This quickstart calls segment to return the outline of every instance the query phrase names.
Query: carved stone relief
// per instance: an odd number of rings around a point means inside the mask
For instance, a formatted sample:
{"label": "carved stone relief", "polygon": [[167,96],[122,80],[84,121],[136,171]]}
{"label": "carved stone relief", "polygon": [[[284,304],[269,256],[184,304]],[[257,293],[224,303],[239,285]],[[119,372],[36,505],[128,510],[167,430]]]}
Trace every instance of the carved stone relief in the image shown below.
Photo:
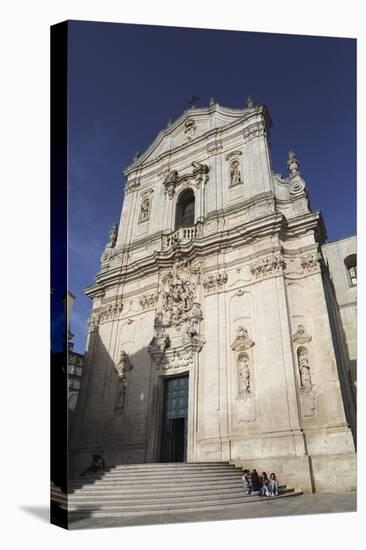
{"label": "carved stone relief", "polygon": [[219,291],[219,290],[223,289],[228,279],[227,273],[223,272],[221,273],[217,272],[215,274],[211,274],[204,277],[202,284],[204,288],[207,293]]}
{"label": "carved stone relief", "polygon": [[292,341],[298,344],[304,344],[310,342],[312,338],[308,333],[307,335],[304,325],[300,324],[299,324],[297,329],[295,333],[292,336]]}
{"label": "carved stone relief", "polygon": [[155,292],[153,293],[142,295],[139,299],[139,303],[143,311],[144,310],[150,309],[155,307],[158,299],[158,294],[159,293]]}
{"label": "carved stone relief", "polygon": [[250,265],[250,270],[253,276],[257,279],[262,279],[275,274],[282,272],[285,266],[284,258],[280,255],[272,255],[272,256],[262,259]]}
{"label": "carved stone relief", "polygon": [[301,266],[304,272],[316,272],[320,270],[321,257],[319,253],[313,253],[315,254],[310,254],[306,255],[301,258]]}
{"label": "carved stone relief", "polygon": [[91,312],[88,323],[90,332],[97,330],[100,324],[117,319],[120,315],[124,307],[122,302],[122,298],[119,298],[116,302],[112,304],[106,305],[98,309]]}
{"label": "carved stone relief", "polygon": [[236,336],[234,341],[231,346],[232,350],[235,351],[244,351],[254,346],[254,341],[249,337],[248,332],[246,328],[242,326],[239,326],[236,331]]}
{"label": "carved stone relief", "polygon": [[[178,256],[171,270],[163,276],[159,286],[159,296],[157,305],[157,309],[159,320],[163,326],[180,325],[188,320],[190,317],[189,313],[193,307],[195,300],[196,291],[198,280],[198,270],[191,267],[188,261]],[[198,315],[199,304],[195,304],[195,315]]]}
{"label": "carved stone relief", "polygon": [[172,199],[178,187],[184,187],[189,185],[193,185],[198,189],[202,185],[206,184],[208,180],[208,176],[209,168],[207,165],[203,164],[193,161],[192,164],[193,169],[192,174],[184,174],[179,177],[177,170],[173,170],[168,173],[163,182],[165,189],[166,193],[170,199]]}

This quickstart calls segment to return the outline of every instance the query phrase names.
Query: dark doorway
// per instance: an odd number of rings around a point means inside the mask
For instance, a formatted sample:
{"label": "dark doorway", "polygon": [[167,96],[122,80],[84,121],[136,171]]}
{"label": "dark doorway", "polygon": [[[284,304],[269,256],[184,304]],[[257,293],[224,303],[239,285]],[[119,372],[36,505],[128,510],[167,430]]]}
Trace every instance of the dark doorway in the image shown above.
{"label": "dark doorway", "polygon": [[195,222],[195,198],[192,189],[187,189],[183,191],[179,197],[176,208],[176,228],[183,226],[193,226]]}
{"label": "dark doorway", "polygon": [[182,462],[186,461],[187,447],[187,429],[188,407],[188,375],[165,378],[164,383],[163,423],[162,428],[161,455],[160,460],[163,462]]}
{"label": "dark doorway", "polygon": [[171,448],[171,462],[184,462],[185,440],[185,418],[176,418],[170,420],[170,428],[171,436],[170,434]]}

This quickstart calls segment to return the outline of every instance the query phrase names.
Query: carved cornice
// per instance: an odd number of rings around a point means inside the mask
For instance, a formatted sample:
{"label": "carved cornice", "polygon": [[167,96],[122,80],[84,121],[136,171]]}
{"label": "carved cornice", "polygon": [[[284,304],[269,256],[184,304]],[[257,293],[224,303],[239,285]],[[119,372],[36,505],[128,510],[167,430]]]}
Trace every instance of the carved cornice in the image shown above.
{"label": "carved cornice", "polygon": [[285,266],[285,262],[282,255],[272,255],[255,262],[250,265],[250,270],[255,279],[263,279],[268,277],[282,272]]}
{"label": "carved cornice", "polygon": [[207,293],[216,292],[223,289],[228,279],[228,275],[224,272],[220,273],[221,272],[216,272],[215,274],[211,274],[207,275],[203,278],[202,284],[206,292]]}

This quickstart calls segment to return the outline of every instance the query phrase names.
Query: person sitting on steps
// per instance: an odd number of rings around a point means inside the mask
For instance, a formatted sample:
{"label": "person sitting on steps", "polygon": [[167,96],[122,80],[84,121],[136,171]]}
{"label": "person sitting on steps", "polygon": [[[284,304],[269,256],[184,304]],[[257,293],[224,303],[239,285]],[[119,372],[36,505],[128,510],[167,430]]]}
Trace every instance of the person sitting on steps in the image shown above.
{"label": "person sitting on steps", "polygon": [[268,488],[269,490],[269,495],[272,496],[278,496],[278,482],[275,473],[271,473],[270,476]]}
{"label": "person sitting on steps", "polygon": [[103,457],[97,454],[93,454],[93,458],[92,463],[83,473],[79,474],[83,476],[90,472],[94,473],[98,471],[99,470],[104,470],[105,466],[105,463]]}
{"label": "person sitting on steps", "polygon": [[253,469],[251,475],[252,491],[250,492],[259,492],[261,489],[261,484],[260,479],[256,470],[257,469]]}
{"label": "person sitting on steps", "polygon": [[246,494],[250,494],[252,491],[251,475],[249,470],[247,469],[243,469],[242,482],[243,480],[244,489],[246,493]]}
{"label": "person sitting on steps", "polygon": [[268,489],[269,484],[269,480],[266,472],[262,472],[262,474],[260,478],[262,483],[261,491],[260,492],[260,496],[264,496],[268,497],[270,496],[269,487]]}

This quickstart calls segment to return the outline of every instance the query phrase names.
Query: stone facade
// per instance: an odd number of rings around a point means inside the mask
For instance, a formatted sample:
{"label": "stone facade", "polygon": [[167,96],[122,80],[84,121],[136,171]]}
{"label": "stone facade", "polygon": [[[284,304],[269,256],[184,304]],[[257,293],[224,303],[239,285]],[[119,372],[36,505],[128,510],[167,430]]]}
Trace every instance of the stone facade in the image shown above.
{"label": "stone facade", "polygon": [[186,456],[188,462],[224,461],[279,472],[281,479],[306,491],[326,490],[330,464],[340,458],[351,472],[350,477],[335,476],[340,489],[355,489],[355,450],[349,418],[354,418],[354,404],[350,400],[345,411],[344,393],[350,396],[349,380],[339,372],[343,367],[335,348],[325,288],[329,278],[322,251],[326,236],[321,214],[310,210],[306,187],[295,152],[289,151],[287,178],[272,172],[268,139],[272,120],[265,106],[248,101],[246,109],[227,109],[210,100],[208,108],[191,108],[161,131],[151,146],[126,169],[125,195],[120,224],[112,228],[94,285],[85,290],[93,303],[77,421],[71,437],[71,471],[78,471],[90,462],[90,452],[103,452],[107,464],[161,461],[165,380],[188,374],[188,411],[186,421]]}

